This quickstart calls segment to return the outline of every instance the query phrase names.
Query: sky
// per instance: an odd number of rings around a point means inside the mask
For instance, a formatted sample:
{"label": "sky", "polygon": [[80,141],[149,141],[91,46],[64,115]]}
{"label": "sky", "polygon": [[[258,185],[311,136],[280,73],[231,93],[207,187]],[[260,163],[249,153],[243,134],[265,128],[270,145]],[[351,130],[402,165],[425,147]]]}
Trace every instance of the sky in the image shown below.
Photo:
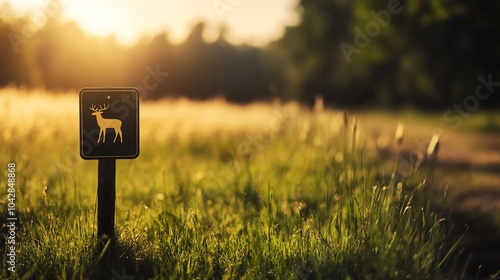
{"label": "sky", "polygon": [[226,27],[226,36],[229,41],[235,44],[246,44],[262,46],[271,41],[279,38],[283,33],[284,27],[298,23],[297,0],[87,0],[83,1],[73,0],[0,0],[0,6],[7,2],[16,13],[26,15],[34,20],[51,14],[55,11],[59,11],[64,20],[73,20],[85,31],[90,34],[104,37],[114,34],[119,42],[130,46],[143,36],[153,36],[163,31],[167,32],[171,41],[175,43],[180,43],[185,39],[194,24],[200,21],[206,22],[205,38],[209,41],[216,38],[222,25]]}

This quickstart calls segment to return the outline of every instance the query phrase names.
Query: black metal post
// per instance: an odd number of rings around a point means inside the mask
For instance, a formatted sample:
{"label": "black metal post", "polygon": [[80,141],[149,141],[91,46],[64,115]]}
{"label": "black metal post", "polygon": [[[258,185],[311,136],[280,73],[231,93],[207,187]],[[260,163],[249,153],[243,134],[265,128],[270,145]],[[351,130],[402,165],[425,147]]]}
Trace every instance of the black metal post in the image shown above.
{"label": "black metal post", "polygon": [[105,239],[114,238],[115,233],[114,231],[115,217],[116,179],[116,159],[103,158],[98,160],[98,195],[97,199],[98,203],[98,222],[97,233],[99,239]]}

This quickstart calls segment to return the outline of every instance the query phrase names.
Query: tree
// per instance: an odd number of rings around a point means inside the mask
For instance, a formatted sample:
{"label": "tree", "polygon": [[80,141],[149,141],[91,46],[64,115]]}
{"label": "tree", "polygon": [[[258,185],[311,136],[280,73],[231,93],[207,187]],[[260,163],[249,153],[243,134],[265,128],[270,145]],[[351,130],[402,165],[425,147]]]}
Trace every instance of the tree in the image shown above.
{"label": "tree", "polygon": [[[348,1],[302,0],[298,4],[302,12],[300,24],[287,28],[283,38],[269,46],[267,50],[270,65],[287,65],[280,69],[271,67],[280,89],[289,96],[311,104],[315,95],[322,94],[327,103],[348,106],[383,104],[392,106],[415,105],[425,108],[450,106],[454,102],[461,102],[469,95],[474,93],[478,76],[490,74],[500,81],[500,71],[497,66],[500,61],[500,19],[497,15],[500,11],[500,4],[495,2],[482,3],[470,2],[460,3],[448,0],[430,2],[417,0],[407,1],[390,0],[382,2],[359,0]],[[486,102],[485,107],[499,102]],[[499,101],[497,94],[490,101]]]}

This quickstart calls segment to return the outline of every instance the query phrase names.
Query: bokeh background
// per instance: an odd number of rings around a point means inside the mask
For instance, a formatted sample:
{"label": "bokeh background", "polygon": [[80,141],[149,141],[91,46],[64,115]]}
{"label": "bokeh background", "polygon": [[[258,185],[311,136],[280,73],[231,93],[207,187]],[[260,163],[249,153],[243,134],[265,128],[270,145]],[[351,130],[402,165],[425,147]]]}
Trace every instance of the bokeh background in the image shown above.
{"label": "bokeh background", "polygon": [[[440,109],[463,103],[466,97],[475,94],[479,76],[496,81],[500,75],[498,66],[500,57],[498,15],[500,4],[493,2],[482,3],[446,1],[385,1],[378,3],[363,1],[303,1],[283,0],[271,2],[257,1],[148,1],[139,4],[132,1],[87,1],[83,3],[68,0],[52,1],[3,1],[0,16],[0,61],[0,87],[9,85],[56,90],[78,89],[84,86],[107,86],[111,85],[142,86],[148,68],[170,73],[168,80],[148,90],[147,99],[184,96],[195,100],[222,97],[232,102],[279,99],[286,100],[293,99],[312,106],[315,95],[323,95],[326,105],[341,107],[379,106],[397,108]],[[484,109],[498,107],[499,95],[493,94],[479,106]]]}
{"label": "bokeh background", "polygon": [[[23,223],[19,232],[19,278],[76,278],[103,272],[108,278],[119,266],[95,270],[99,261],[91,251],[95,242],[96,161],[84,161],[78,157],[78,90],[83,87],[137,87],[141,93],[141,155],[133,161],[119,161],[117,169],[117,238],[128,253],[112,255],[111,261],[138,277],[195,278],[205,274],[209,278],[310,278],[356,279],[433,278],[498,277],[500,273],[500,92],[500,1],[343,0],[144,0],[140,1],[100,0],[0,0],[0,145],[2,166],[13,160],[18,168],[18,213]],[[429,200],[434,203],[430,216],[419,209],[430,208]],[[0,240],[8,233],[4,223]],[[343,222],[354,230],[346,233]],[[369,198],[373,204],[357,204]],[[10,275],[3,269],[0,278]]]}

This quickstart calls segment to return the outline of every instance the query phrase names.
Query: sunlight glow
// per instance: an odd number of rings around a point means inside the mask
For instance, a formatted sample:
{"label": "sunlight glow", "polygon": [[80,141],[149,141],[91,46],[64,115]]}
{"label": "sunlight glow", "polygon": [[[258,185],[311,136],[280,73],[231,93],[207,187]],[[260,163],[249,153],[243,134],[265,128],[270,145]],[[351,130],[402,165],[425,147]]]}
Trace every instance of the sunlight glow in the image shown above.
{"label": "sunlight glow", "polygon": [[120,41],[127,44],[133,42],[139,35],[133,23],[129,19],[127,15],[127,11],[120,6],[112,6],[111,3],[105,2],[101,4],[98,9],[88,4],[87,6],[83,1],[69,7],[67,11],[69,17],[77,22],[78,25],[85,31],[93,35],[104,37],[112,35],[114,33],[119,37]]}
{"label": "sunlight glow", "polygon": [[241,0],[237,1],[229,0],[209,0],[205,1],[193,0],[176,1],[172,0],[147,0],[139,1],[95,0],[80,1],[72,0],[42,0],[38,1],[20,0],[0,0],[0,5],[7,4],[20,14],[29,16],[43,11],[45,7],[51,4],[60,5],[62,19],[75,21],[83,30],[91,35],[105,37],[114,35],[120,43],[131,45],[142,37],[153,36],[161,32],[167,32],[172,42],[180,43],[187,37],[193,25],[200,21],[206,22],[205,38],[210,41],[216,39],[222,25],[226,28],[226,36],[229,41],[236,44],[264,45],[271,41],[279,38],[283,33],[285,26],[296,24],[299,16],[295,10],[298,0],[276,0],[272,1],[258,0]]}

